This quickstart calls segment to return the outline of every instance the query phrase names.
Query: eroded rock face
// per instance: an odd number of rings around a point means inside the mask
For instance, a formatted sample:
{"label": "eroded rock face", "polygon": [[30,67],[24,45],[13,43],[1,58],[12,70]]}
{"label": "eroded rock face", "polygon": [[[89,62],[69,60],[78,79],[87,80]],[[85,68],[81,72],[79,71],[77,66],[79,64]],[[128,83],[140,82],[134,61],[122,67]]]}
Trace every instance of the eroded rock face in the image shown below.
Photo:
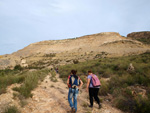
{"label": "eroded rock face", "polygon": [[[12,67],[16,65],[15,61],[10,59],[0,59],[0,69],[4,69],[8,67],[12,68]],[[11,65],[10,66],[10,64],[11,64]]]}

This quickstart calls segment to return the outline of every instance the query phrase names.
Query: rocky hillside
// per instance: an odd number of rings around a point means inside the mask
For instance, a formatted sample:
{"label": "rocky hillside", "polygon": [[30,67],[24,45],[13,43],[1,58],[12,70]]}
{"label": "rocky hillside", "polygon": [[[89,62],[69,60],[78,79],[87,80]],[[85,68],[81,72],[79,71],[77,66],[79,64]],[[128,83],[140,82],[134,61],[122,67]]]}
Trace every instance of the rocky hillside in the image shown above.
{"label": "rocky hillside", "polygon": [[129,37],[135,40],[141,41],[142,42],[146,44],[150,44],[150,32],[149,31],[145,32],[147,31],[143,32],[134,32],[127,35],[127,37]]}
{"label": "rocky hillside", "polygon": [[79,61],[81,62],[90,59],[95,59],[101,57],[121,56],[126,55],[137,54],[142,53],[148,50],[150,48],[138,41],[130,39],[131,38],[122,37],[119,33],[111,32],[106,32],[104,33],[100,33],[91,35],[83,36],[78,38],[61,40],[56,40],[44,41],[31,44],[28,46],[10,55],[6,55],[0,58],[0,68],[5,68],[9,66],[11,68],[18,64],[20,64],[23,66],[32,66],[32,67],[38,64],[45,66],[49,66],[59,64],[57,65],[62,65],[70,63],[72,63],[75,61]]}

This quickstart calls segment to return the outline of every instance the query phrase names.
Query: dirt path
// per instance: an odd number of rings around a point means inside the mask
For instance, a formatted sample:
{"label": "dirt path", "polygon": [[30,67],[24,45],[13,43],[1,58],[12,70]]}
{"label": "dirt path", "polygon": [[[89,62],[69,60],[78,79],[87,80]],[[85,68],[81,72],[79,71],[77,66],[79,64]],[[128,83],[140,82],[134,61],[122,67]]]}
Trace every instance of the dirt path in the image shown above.
{"label": "dirt path", "polygon": [[[28,101],[28,105],[27,105],[20,111],[23,113],[69,113],[70,109],[67,99],[68,92],[68,88],[67,87],[59,77],[59,75],[56,76],[56,77],[58,81],[56,82],[52,82],[50,79],[50,75],[48,75],[45,79],[32,93],[33,93],[33,97],[27,100]],[[102,103],[102,109],[99,110],[97,105],[95,104],[93,109],[88,108],[88,97],[87,93],[83,90],[81,90],[78,97],[78,113],[122,113],[121,111],[111,107],[111,106]]]}
{"label": "dirt path", "polygon": [[[14,84],[8,87],[7,89],[7,93],[0,95],[0,113],[3,113],[4,109],[9,105],[14,105],[18,107],[21,112],[22,113],[70,113],[70,109],[67,98],[68,93],[68,89],[66,84],[59,78],[59,75],[56,75],[57,81],[58,82],[52,82],[50,79],[51,75],[47,75],[43,82],[41,82],[39,86],[35,89],[32,91],[33,97],[26,100],[26,101],[28,104],[23,107],[20,106],[20,104],[19,100],[14,98],[13,96],[14,90],[13,92],[12,88],[21,86],[19,85],[21,84]],[[85,92],[85,89],[81,89],[78,96],[78,109],[77,113],[122,113],[121,111],[111,106],[104,101],[102,104],[102,108],[100,109],[98,109],[98,105],[94,103],[94,105],[93,109],[89,108],[88,105],[89,105],[88,94],[89,93]]]}

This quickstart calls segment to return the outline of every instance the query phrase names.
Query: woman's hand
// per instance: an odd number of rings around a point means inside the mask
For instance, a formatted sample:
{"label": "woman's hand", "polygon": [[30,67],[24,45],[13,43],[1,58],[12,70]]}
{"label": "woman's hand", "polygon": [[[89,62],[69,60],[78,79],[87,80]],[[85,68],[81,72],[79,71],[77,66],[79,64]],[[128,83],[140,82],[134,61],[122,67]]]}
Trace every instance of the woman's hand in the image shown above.
{"label": "woman's hand", "polygon": [[88,92],[88,88],[86,88],[86,92]]}
{"label": "woman's hand", "polygon": [[88,92],[88,90],[90,83],[90,79],[87,79],[87,83],[86,92]]}

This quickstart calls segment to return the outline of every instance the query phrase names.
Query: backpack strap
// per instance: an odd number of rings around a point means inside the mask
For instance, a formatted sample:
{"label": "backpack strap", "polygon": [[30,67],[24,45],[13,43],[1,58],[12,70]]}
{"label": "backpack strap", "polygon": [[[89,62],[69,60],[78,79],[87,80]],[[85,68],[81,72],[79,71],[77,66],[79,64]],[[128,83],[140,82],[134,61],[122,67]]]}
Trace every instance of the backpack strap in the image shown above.
{"label": "backpack strap", "polygon": [[93,74],[91,75],[89,76],[91,76],[90,83],[94,84],[92,82],[92,77],[95,78],[93,77],[97,75]]}

